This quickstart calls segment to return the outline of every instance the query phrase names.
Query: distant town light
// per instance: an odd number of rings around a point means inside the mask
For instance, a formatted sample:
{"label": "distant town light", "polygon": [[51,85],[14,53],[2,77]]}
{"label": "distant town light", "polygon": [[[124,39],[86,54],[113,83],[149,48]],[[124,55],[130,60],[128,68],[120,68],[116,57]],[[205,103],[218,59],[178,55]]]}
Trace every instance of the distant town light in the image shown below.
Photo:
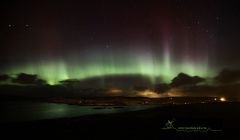
{"label": "distant town light", "polygon": [[161,96],[159,94],[149,89],[146,90],[138,92],[138,96],[152,98],[158,98]]}
{"label": "distant town light", "polygon": [[122,93],[123,91],[121,89],[113,88],[109,90],[111,91],[109,92],[114,93]]}
{"label": "distant town light", "polygon": [[221,96],[220,101],[224,102],[225,100],[226,102],[226,98],[222,97]]}

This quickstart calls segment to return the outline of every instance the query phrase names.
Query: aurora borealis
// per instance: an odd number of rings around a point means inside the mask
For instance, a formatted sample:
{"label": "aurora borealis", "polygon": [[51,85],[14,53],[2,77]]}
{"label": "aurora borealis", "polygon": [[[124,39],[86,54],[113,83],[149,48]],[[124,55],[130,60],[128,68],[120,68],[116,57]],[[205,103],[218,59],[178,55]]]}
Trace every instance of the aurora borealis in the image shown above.
{"label": "aurora borealis", "polygon": [[[126,55],[122,55],[118,57],[114,56],[110,60],[108,55],[104,56],[100,56],[93,58],[89,58],[83,62],[67,62],[55,60],[55,61],[48,60],[47,62],[38,62],[27,64],[15,67],[8,69],[9,74],[14,74],[24,72],[30,74],[38,74],[41,78],[46,79],[49,84],[57,84],[59,81],[69,79],[83,79],[100,76],[110,75],[139,74],[145,76],[150,77],[153,83],[159,77],[161,77],[163,81],[168,82],[179,73],[183,71],[191,75],[208,76],[209,72],[207,64],[202,63],[196,64],[184,62],[183,63],[171,62],[168,58],[158,59],[153,59],[151,55],[143,57],[134,56],[134,54],[130,54]],[[84,62],[89,62],[85,64]]]}
{"label": "aurora borealis", "polygon": [[231,128],[236,129],[240,126],[240,89],[240,7],[239,0],[8,0],[0,2],[0,104],[1,110],[0,123],[2,134],[6,134],[7,137],[11,136],[40,136],[52,134],[56,138],[64,134],[69,138],[75,135],[81,139],[85,136],[88,138],[95,137],[99,140],[101,136],[126,139],[133,137],[151,139],[155,137],[167,139],[183,137],[206,139],[205,138],[217,139],[228,138],[228,128],[232,138],[232,132]]}
{"label": "aurora borealis", "polygon": [[234,46],[237,46],[238,38],[237,34],[240,29],[238,25],[239,11],[231,4],[226,5],[226,3],[213,1],[209,2],[205,1],[199,1],[193,2],[186,0],[156,1],[137,1],[133,0],[112,2],[108,0],[98,1],[89,1],[77,2],[73,1],[69,2],[65,1],[56,3],[40,1],[35,2],[29,1],[8,3],[5,5],[3,18],[5,19],[1,24],[2,33],[4,41],[1,44],[1,66],[0,73],[12,75],[20,73],[35,74],[52,85],[56,84],[60,81],[70,79],[85,79],[93,77],[102,77],[110,75],[126,75],[137,74],[149,77],[152,83],[165,82],[170,82],[178,73],[183,72],[192,76],[197,75],[205,78],[213,77],[221,70],[226,67],[235,68],[239,67],[238,61],[240,58],[238,54],[239,50]]}

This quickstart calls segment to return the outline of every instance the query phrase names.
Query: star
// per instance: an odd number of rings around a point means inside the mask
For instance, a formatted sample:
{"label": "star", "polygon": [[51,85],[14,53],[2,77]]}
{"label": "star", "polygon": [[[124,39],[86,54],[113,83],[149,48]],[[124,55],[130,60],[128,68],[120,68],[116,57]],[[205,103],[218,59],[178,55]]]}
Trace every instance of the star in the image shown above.
{"label": "star", "polygon": [[9,29],[10,28],[15,26],[12,24],[8,24]]}

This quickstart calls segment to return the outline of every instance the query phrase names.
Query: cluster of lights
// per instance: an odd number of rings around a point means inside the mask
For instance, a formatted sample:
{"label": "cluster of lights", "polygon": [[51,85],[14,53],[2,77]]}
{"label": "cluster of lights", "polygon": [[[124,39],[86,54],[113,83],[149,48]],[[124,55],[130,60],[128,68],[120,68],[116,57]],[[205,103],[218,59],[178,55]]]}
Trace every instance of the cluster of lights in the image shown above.
{"label": "cluster of lights", "polygon": [[[219,101],[224,102],[226,101],[226,98],[225,97],[221,97],[220,96]],[[218,101],[218,99],[216,98],[214,98],[214,101]]]}

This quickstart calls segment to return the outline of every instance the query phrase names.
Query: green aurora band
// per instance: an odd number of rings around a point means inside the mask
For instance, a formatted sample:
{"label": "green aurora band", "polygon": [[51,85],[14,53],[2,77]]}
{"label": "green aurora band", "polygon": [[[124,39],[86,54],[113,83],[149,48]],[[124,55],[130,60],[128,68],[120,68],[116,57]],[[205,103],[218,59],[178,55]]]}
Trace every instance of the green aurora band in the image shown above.
{"label": "green aurora band", "polygon": [[[109,75],[127,75],[136,74],[149,77],[153,84],[159,82],[170,82],[178,73],[182,72],[191,75],[196,75],[204,77],[208,77],[209,75],[213,74],[214,71],[209,70],[207,60],[195,61],[189,61],[189,59],[182,60],[178,61],[171,59],[170,53],[164,53],[161,58],[154,56],[150,53],[145,53],[141,55],[134,53],[128,53],[120,55],[97,55],[93,53],[88,55],[87,57],[76,58],[67,60],[56,59],[49,59],[40,61],[32,62],[26,62],[22,64],[11,66],[6,69],[5,73],[12,75],[19,74],[17,73],[37,74],[41,78],[47,81],[48,84],[53,85],[58,84],[60,81],[68,79],[77,79],[82,80],[93,77],[103,77]],[[160,77],[161,81],[158,81]]]}

